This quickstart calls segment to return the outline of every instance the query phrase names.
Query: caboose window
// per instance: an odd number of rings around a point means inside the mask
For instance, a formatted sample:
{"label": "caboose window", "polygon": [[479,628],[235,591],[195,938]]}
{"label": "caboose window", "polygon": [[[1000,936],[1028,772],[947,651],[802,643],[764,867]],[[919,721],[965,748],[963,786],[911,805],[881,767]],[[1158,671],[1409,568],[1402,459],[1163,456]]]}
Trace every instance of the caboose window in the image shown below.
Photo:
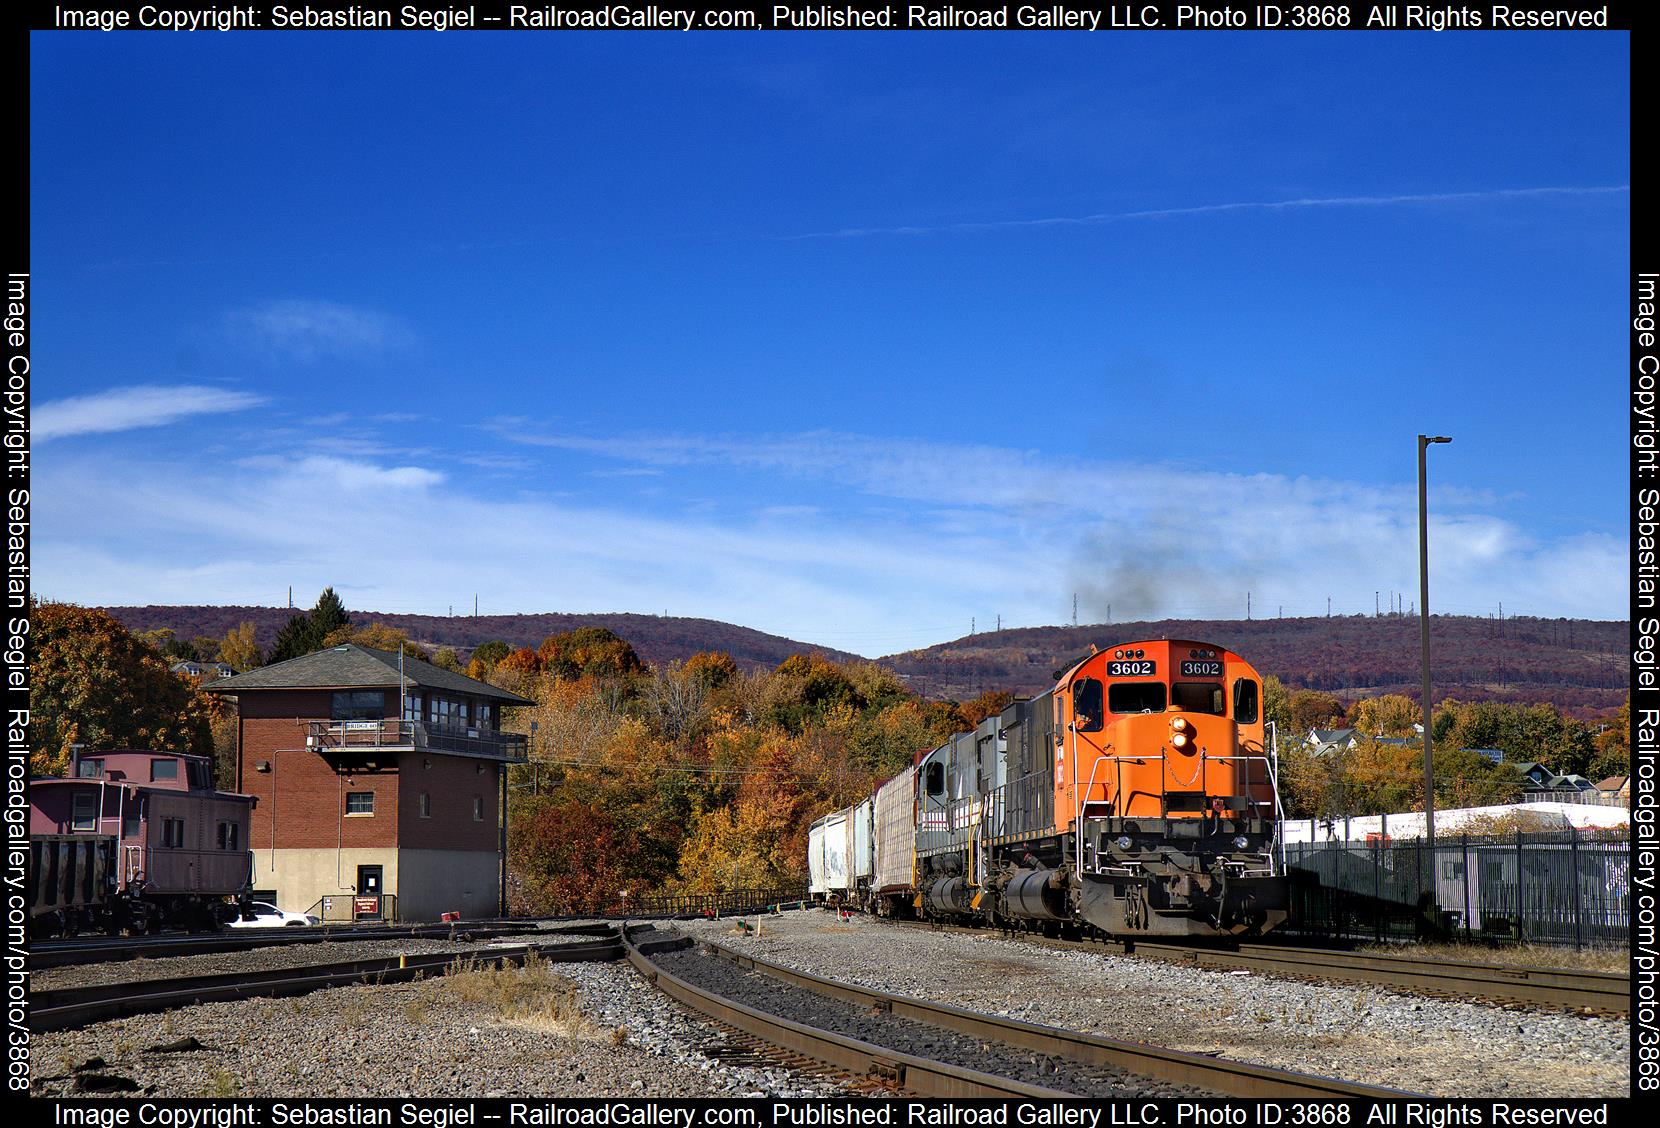
{"label": "caboose window", "polygon": [[173,759],[156,759],[151,761],[150,778],[152,782],[163,780],[176,780],[178,776],[178,761]]}
{"label": "caboose window", "polygon": [[1209,683],[1177,682],[1172,687],[1172,701],[1175,706],[1187,711],[1220,716],[1225,713],[1225,697],[1223,688],[1220,684]]}
{"label": "caboose window", "polygon": [[238,824],[233,821],[220,821],[218,825],[217,841],[219,850],[238,850]]}
{"label": "caboose window", "polygon": [[1240,679],[1234,683],[1234,721],[1241,724],[1251,724],[1257,721],[1259,713],[1259,694],[1258,683],[1250,679]]}
{"label": "caboose window", "polygon": [[78,791],[73,795],[71,831],[92,831],[96,829],[96,809],[97,795],[91,791]]}
{"label": "caboose window", "polygon": [[1113,683],[1108,692],[1108,707],[1114,714],[1133,714],[1163,712],[1166,705],[1166,687],[1163,683],[1140,682]]}
{"label": "caboose window", "polygon": [[177,818],[163,818],[162,823],[162,846],[170,848],[182,847],[184,843],[184,820]]}
{"label": "caboose window", "polygon": [[99,759],[84,759],[79,762],[77,772],[79,778],[99,778],[103,776],[103,761]]}
{"label": "caboose window", "polygon": [[1072,685],[1074,719],[1076,731],[1098,731],[1103,727],[1104,721],[1102,698],[1102,682],[1093,678],[1081,678]]}

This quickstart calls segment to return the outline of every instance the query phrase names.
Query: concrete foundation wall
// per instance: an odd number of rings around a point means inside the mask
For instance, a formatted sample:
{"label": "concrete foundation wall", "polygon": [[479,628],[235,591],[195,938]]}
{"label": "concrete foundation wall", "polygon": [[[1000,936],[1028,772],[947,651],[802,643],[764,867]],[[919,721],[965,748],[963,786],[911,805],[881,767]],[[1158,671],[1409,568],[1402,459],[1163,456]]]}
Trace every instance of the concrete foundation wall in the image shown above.
{"label": "concrete foundation wall", "polygon": [[[306,912],[322,897],[351,898],[359,864],[383,866],[383,892],[396,894],[399,889],[399,852],[394,848],[349,848],[341,850],[327,849],[254,849],[255,863],[252,883],[255,888],[276,890],[278,907],[287,911]],[[403,911],[400,896],[398,908],[401,917]]]}
{"label": "concrete foundation wall", "polygon": [[[254,888],[276,890],[278,907],[289,911],[307,912],[323,897],[351,898],[359,864],[383,866],[383,893],[395,895],[397,918],[406,921],[437,920],[442,912],[459,911],[465,920],[498,916],[500,880],[497,855],[492,851],[365,849],[328,849],[303,849],[255,850]],[[348,915],[348,909],[336,904],[332,918]]]}

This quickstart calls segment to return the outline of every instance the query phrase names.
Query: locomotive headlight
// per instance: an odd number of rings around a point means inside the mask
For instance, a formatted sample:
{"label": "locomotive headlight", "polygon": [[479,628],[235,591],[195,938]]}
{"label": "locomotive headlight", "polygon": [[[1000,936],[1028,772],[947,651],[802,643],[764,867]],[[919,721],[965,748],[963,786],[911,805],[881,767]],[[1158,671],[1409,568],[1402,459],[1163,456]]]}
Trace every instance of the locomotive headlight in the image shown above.
{"label": "locomotive headlight", "polygon": [[1171,738],[1171,742],[1172,746],[1178,749],[1186,748],[1190,742],[1189,737],[1183,733],[1177,731]]}
{"label": "locomotive headlight", "polygon": [[1249,840],[1245,836],[1241,835],[1233,838],[1233,844],[1236,849],[1243,850],[1249,846]]}
{"label": "locomotive headlight", "polygon": [[1115,844],[1119,849],[1126,850],[1130,849],[1133,844],[1133,840],[1128,836],[1121,836],[1115,839]]}
{"label": "locomotive headlight", "polygon": [[1172,720],[1171,725],[1172,729],[1178,733],[1185,732],[1191,727],[1188,721],[1182,717],[1177,717]]}

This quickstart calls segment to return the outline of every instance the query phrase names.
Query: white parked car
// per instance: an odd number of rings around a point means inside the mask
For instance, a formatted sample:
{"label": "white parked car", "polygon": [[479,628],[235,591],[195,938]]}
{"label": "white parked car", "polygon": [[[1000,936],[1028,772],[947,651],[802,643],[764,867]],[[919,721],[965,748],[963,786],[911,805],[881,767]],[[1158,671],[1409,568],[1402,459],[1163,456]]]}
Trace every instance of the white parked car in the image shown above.
{"label": "white parked car", "polygon": [[288,926],[313,926],[321,923],[317,917],[299,913],[282,911],[272,904],[264,902],[250,902],[249,907],[255,914],[253,919],[246,920],[239,917],[230,923],[231,928],[246,928]]}

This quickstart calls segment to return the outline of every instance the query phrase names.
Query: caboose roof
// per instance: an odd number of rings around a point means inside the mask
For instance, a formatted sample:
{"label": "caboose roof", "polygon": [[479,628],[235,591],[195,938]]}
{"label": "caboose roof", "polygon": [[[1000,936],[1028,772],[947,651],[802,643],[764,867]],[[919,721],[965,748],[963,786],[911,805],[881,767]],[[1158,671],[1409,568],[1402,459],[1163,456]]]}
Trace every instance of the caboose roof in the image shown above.
{"label": "caboose roof", "polygon": [[[352,642],[233,676],[204,683],[201,688],[206,692],[237,694],[251,691],[308,689],[397,688],[400,684],[398,652],[373,649]],[[494,701],[509,706],[533,705],[532,701],[489,684],[406,655],[403,660],[403,683]]]}

